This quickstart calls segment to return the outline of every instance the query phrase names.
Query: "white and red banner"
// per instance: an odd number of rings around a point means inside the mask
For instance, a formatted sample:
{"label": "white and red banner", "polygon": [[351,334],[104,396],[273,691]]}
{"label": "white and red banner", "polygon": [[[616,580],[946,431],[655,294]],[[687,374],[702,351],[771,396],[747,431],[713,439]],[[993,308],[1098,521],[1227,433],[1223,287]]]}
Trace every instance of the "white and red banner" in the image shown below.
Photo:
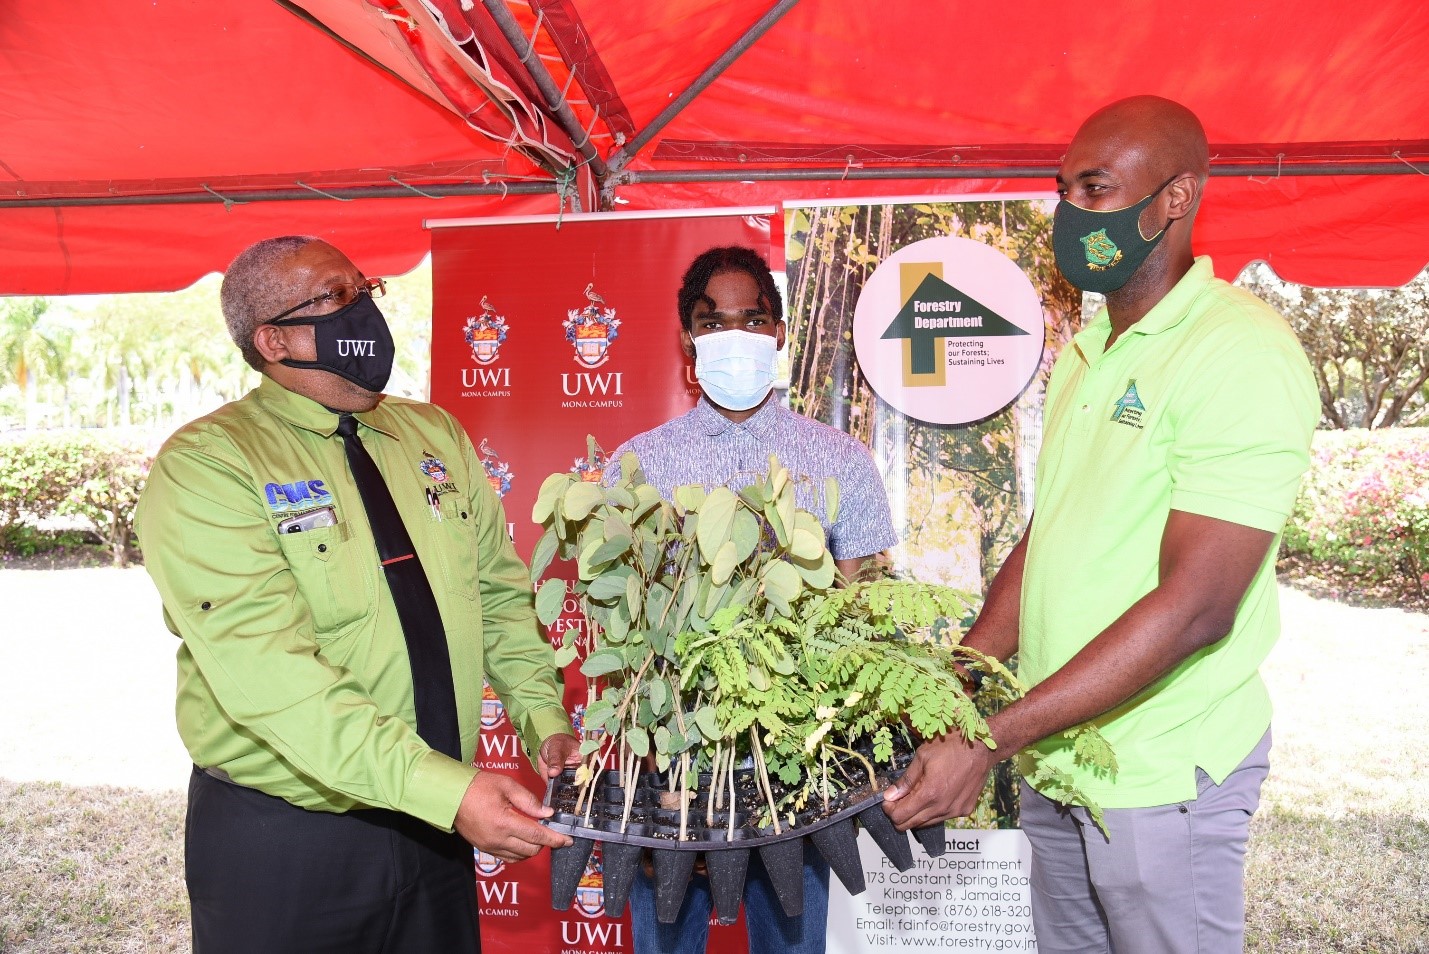
{"label": "white and red banner", "polygon": [[[770,254],[771,208],[682,213],[580,215],[433,223],[432,400],[453,412],[466,428],[503,503],[518,552],[528,559],[541,531],[529,518],[541,482],[552,472],[570,470],[599,481],[602,467],[587,465],[587,434],[608,453],[628,438],[689,410],[699,395],[692,367],[680,348],[677,294],[685,268],[710,247],[739,244]],[[604,913],[598,847],[572,907],[562,913],[551,908],[548,854],[515,866],[479,853],[477,866],[483,949],[488,954],[599,954],[632,950],[628,911],[617,921]],[[489,691],[484,701],[478,765],[519,778],[535,792],[545,788],[528,766],[500,701]],[[578,660],[566,673],[566,704],[578,729],[587,695]],[[744,952],[743,921],[711,930],[711,952]],[[573,596],[549,635],[558,646],[567,630],[583,624]],[[556,563],[547,575],[570,577],[573,568]]]}

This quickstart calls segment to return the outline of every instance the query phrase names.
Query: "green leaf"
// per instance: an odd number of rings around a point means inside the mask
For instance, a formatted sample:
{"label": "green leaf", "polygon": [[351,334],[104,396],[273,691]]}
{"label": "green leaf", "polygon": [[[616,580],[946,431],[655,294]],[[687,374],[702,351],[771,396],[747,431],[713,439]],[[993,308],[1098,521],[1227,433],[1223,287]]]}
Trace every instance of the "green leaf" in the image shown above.
{"label": "green leaf", "polygon": [[746,509],[741,508],[735,515],[731,531],[731,539],[735,545],[735,558],[737,563],[743,563],[754,553],[758,546],[760,538],[760,530],[757,518]]}
{"label": "green leaf", "polygon": [[627,582],[633,575],[630,569],[618,566],[602,574],[591,581],[587,589],[587,594],[592,600],[608,601],[627,594]]}
{"label": "green leaf", "polygon": [[604,495],[599,485],[583,482],[576,482],[567,491],[561,499],[561,513],[567,520],[578,521],[588,517],[592,510],[604,502]]}
{"label": "green leaf", "polygon": [[778,545],[785,548],[788,544],[788,530],[782,518],[778,507],[774,501],[764,505],[763,512],[764,518],[774,532]]}
{"label": "green leaf", "polygon": [[649,683],[649,697],[652,710],[657,717],[662,716],[665,712],[671,697],[668,683],[663,679],[655,679]]}
{"label": "green leaf", "polygon": [[676,506],[686,511],[698,511],[706,498],[706,492],[701,485],[684,485],[675,488],[673,495]]}
{"label": "green leaf", "polygon": [[792,602],[798,595],[802,587],[802,580],[796,568],[786,561],[776,560],[767,565],[762,575],[763,584],[766,597],[777,595],[780,600],[786,604]]}
{"label": "green leaf", "polygon": [[533,550],[530,563],[531,580],[538,580],[546,571],[558,548],[559,540],[554,528],[547,528]]}
{"label": "green leaf", "polygon": [[554,664],[559,669],[563,669],[573,662],[578,654],[578,647],[574,643],[565,645],[555,651],[554,656]]}
{"label": "green leaf", "polygon": [[624,643],[629,632],[630,624],[628,613],[624,603],[617,601],[605,623],[605,637],[608,642],[616,644]]}
{"label": "green leaf", "polygon": [[628,535],[611,537],[594,549],[589,559],[590,566],[598,566],[609,562],[625,554],[630,548],[633,539]]}
{"label": "green leaf", "polygon": [[602,488],[606,502],[612,506],[632,511],[637,505],[637,500],[634,494],[624,487],[617,486]]}
{"label": "green leaf", "polygon": [[716,709],[712,706],[707,705],[702,707],[694,713],[694,721],[702,736],[707,740],[715,740],[720,738]]}
{"label": "green leaf", "polygon": [[532,521],[538,524],[544,524],[551,516],[563,490],[573,479],[569,473],[558,472],[552,474],[545,479],[542,484],[532,511]]}
{"label": "green leaf", "polygon": [[747,485],[739,491],[739,497],[747,503],[756,511],[761,511],[768,501],[765,487],[762,482],[756,482]]}
{"label": "green leaf", "polygon": [[828,551],[824,550],[817,561],[811,562],[796,559],[791,562],[800,576],[809,587],[819,590],[825,590],[832,586],[836,568],[836,564],[832,556]]}
{"label": "green leaf", "polygon": [[667,613],[666,608],[672,597],[670,590],[663,583],[654,583],[649,588],[646,595],[645,606],[646,629],[653,631],[665,627],[668,621],[665,617]]}
{"label": "green leaf", "polygon": [[711,616],[723,605],[729,593],[729,588],[728,584],[716,586],[711,586],[705,599],[701,615],[707,618]]}
{"label": "green leaf", "polygon": [[737,544],[732,540],[726,540],[719,548],[713,559],[710,571],[711,582],[716,585],[722,585],[728,582],[739,562]]}
{"label": "green leaf", "polygon": [[643,602],[641,595],[641,580],[633,572],[625,581],[625,591],[624,596],[626,605],[629,609],[632,626],[638,618]]}
{"label": "green leaf", "polygon": [[803,527],[797,527],[790,538],[790,553],[797,558],[808,561],[816,561],[824,550],[824,541],[821,533],[817,535]]}
{"label": "green leaf", "polygon": [[623,669],[626,665],[623,653],[617,649],[603,648],[591,653],[582,664],[581,673],[588,677],[596,677],[604,675]]}
{"label": "green leaf", "polygon": [[602,746],[604,739],[600,738],[585,739],[580,745],[579,750],[579,754],[583,757],[587,756],[595,752]]}
{"label": "green leaf", "polygon": [[769,690],[771,683],[768,675],[761,667],[751,664],[748,667],[748,676],[751,686],[755,689],[761,692],[765,692]]}
{"label": "green leaf", "polygon": [[630,727],[624,732],[623,737],[626,744],[637,757],[644,758],[650,751],[649,737],[645,730],[639,727]]}
{"label": "green leaf", "polygon": [[654,731],[654,742],[657,753],[668,755],[672,753],[671,740],[671,732],[665,725],[659,725]]}
{"label": "green leaf", "polygon": [[614,703],[607,699],[601,698],[590,704],[586,709],[584,722],[588,729],[592,727],[606,728],[605,722],[613,716],[615,709]]}
{"label": "green leaf", "polygon": [[831,526],[837,522],[840,502],[840,494],[839,485],[836,479],[832,477],[827,477],[824,482],[825,496],[824,506],[827,523]]}
{"label": "green leaf", "polygon": [[737,501],[732,491],[725,487],[718,487],[709,493],[699,511],[699,521],[696,533],[696,537],[701,554],[706,562],[712,562],[720,549],[730,538],[731,530],[737,505]]}
{"label": "green leaf", "polygon": [[617,512],[608,511],[603,521],[602,530],[605,540],[614,540],[620,537],[631,538],[634,532],[630,524]]}
{"label": "green leaf", "polygon": [[543,625],[549,626],[559,618],[567,591],[567,585],[565,580],[557,578],[551,578],[542,582],[537,591],[535,599],[535,605],[538,618]]}
{"label": "green leaf", "polygon": [[[637,503],[631,517],[632,522],[637,521],[664,502],[663,499],[655,488],[647,484],[642,483],[635,486],[634,491]],[[625,456],[633,459],[633,453]]]}

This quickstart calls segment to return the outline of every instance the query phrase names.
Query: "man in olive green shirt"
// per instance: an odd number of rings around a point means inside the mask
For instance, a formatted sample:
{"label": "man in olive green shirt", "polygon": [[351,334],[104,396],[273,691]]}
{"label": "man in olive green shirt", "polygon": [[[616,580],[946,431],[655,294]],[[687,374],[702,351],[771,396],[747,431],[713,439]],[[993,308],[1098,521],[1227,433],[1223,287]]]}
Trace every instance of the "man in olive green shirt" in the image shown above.
{"label": "man in olive green shirt", "polygon": [[[196,951],[477,951],[476,904],[471,845],[513,862],[569,841],[537,823],[549,813],[519,782],[471,767],[479,730],[483,676],[495,687],[543,776],[574,760],[577,745],[561,701],[551,649],[535,619],[529,575],[508,538],[504,513],[463,430],[448,413],[432,405],[383,396],[394,348],[374,299],[384,290],[333,247],[313,238],[286,237],[259,243],[238,256],[226,274],[221,297],[230,333],[263,382],[246,397],[187,425],[169,439],[155,460],[136,518],[147,566],[162,596],[166,623],[183,641],[178,654],[177,725],[197,767],[191,782],[185,857]],[[408,647],[337,428],[340,412],[355,416],[362,445],[375,461],[425,571],[446,636],[460,737],[460,760],[431,748],[418,734]]]}

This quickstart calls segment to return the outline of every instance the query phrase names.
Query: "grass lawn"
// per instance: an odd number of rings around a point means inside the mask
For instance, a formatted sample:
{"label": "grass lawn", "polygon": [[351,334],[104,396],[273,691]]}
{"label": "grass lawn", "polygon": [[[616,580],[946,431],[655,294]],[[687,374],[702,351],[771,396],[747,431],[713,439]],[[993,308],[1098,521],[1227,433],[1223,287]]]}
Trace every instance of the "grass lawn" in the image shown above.
{"label": "grass lawn", "polygon": [[[182,883],[182,819],[187,772],[171,724],[173,640],[158,623],[157,601],[142,570],[0,571],[0,603],[7,619],[0,641],[0,723],[7,726],[6,744],[0,747],[0,952],[163,952],[188,950],[187,904]],[[1352,607],[1282,588],[1285,633],[1265,671],[1277,709],[1272,770],[1253,829],[1248,875],[1248,950],[1256,952],[1367,952],[1398,954],[1429,951],[1429,809],[1417,796],[1417,786],[1429,778],[1429,755],[1418,739],[1429,720],[1429,616],[1397,610]],[[76,657],[96,661],[103,677],[72,670]],[[62,708],[49,702],[79,685],[81,698]],[[97,778],[123,781],[124,788],[90,785]]]}

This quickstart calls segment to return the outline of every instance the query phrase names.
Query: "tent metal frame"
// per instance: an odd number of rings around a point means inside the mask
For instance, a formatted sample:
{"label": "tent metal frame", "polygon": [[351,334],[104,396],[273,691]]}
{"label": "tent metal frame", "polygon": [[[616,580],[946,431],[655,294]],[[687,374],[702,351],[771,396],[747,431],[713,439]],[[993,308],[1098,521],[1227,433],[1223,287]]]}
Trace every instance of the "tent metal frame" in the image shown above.
{"label": "tent metal frame", "polygon": [[[797,4],[798,0],[778,0],[636,135],[602,158],[591,141],[591,130],[599,120],[615,135],[615,124],[597,108],[589,128],[582,127],[567,98],[570,83],[561,89],[503,0],[481,1],[545,102],[537,105],[570,139],[581,159],[569,168],[556,169],[537,161],[553,175],[549,181],[505,181],[489,174],[480,182],[398,182],[392,185],[336,186],[318,189],[295,182],[294,187],[225,188],[221,194],[198,178],[191,187],[150,193],[0,197],[0,209],[270,202],[452,196],[558,195],[567,199],[572,179],[583,171],[603,212],[617,208],[617,188],[653,184],[791,181],[1006,179],[1049,179],[1056,176],[1062,147],[1033,145],[891,146],[853,144],[756,143],[664,141],[651,159],[740,164],[735,168],[705,169],[631,170],[627,166],[677,116]],[[1429,175],[1429,139],[1404,142],[1361,142],[1213,145],[1212,177],[1255,177]],[[586,63],[572,62],[568,37],[552,34],[571,77],[585,87],[582,65],[604,71],[597,50],[585,49]],[[282,4],[312,21],[296,4]]]}

